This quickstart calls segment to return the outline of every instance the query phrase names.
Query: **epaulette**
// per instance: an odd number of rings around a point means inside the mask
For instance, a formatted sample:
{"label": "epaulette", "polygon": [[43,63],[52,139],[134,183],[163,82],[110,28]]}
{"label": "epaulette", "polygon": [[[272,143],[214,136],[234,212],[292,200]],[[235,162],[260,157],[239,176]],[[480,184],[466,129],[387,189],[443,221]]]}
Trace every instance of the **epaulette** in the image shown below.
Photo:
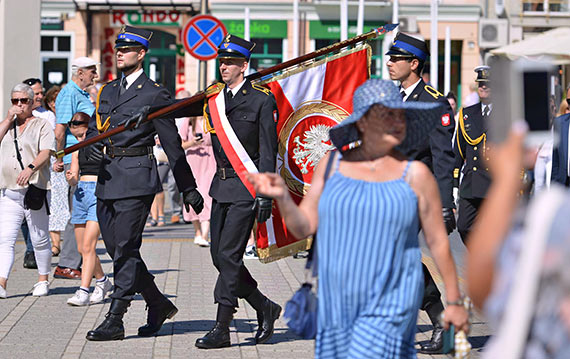
{"label": "epaulette", "polygon": [[148,80],[153,86],[161,88],[159,87],[162,87],[162,85],[149,78]]}
{"label": "epaulette", "polygon": [[434,97],[436,99],[440,98],[439,97],[443,96],[443,94],[439,92],[439,91],[432,87],[428,85],[425,85],[424,88],[424,90]]}
{"label": "epaulette", "polygon": [[221,92],[225,86],[225,84],[221,82],[219,82],[214,84],[213,84],[208,87],[205,92],[208,98]]}
{"label": "epaulette", "polygon": [[206,108],[208,104],[207,100],[206,102],[205,100],[203,109],[204,125],[204,133],[211,133],[215,134],[215,129],[211,126],[209,118],[206,111]]}
{"label": "epaulette", "polygon": [[262,86],[256,84],[252,84],[252,88],[264,93],[264,94],[269,95],[271,93],[269,89]]}

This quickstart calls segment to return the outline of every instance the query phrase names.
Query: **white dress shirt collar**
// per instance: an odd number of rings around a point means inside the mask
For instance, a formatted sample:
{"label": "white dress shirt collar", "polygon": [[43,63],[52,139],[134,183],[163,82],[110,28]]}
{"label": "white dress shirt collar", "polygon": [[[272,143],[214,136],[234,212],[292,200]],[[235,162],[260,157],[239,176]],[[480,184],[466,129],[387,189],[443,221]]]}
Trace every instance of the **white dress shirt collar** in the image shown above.
{"label": "white dress shirt collar", "polygon": [[228,86],[227,89],[227,90],[232,92],[232,97],[235,97],[236,95],[244,84],[246,80],[244,77],[244,80],[232,89],[231,90]]}
{"label": "white dress shirt collar", "polygon": [[400,92],[404,91],[405,95],[403,98],[403,101],[406,101],[407,99],[415,89],[420,82],[421,80],[420,78],[418,81],[407,88],[405,90],[402,86],[400,89]]}
{"label": "white dress shirt collar", "polygon": [[143,71],[142,67],[140,70],[134,72],[127,76],[126,77],[127,84],[126,89],[128,89],[138,78],[143,72]]}

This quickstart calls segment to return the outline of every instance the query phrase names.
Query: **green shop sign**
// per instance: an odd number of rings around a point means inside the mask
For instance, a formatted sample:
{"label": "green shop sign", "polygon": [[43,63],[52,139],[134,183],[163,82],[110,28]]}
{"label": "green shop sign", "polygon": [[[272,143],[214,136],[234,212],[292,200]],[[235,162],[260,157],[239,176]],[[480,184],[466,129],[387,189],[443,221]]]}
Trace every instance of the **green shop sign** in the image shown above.
{"label": "green shop sign", "polygon": [[[250,38],[276,38],[280,39],[287,38],[287,21],[281,20],[250,20]],[[221,20],[229,33],[236,35],[240,37],[244,37],[244,20]]]}
{"label": "green shop sign", "polygon": [[[310,21],[310,39],[327,39],[340,40],[340,21],[330,20],[323,21]],[[371,29],[379,27],[385,24],[385,22],[364,22],[363,30],[365,33],[371,30]],[[357,25],[356,21],[349,21],[348,36],[349,38],[357,36]],[[377,38],[382,38],[385,36],[382,34]]]}

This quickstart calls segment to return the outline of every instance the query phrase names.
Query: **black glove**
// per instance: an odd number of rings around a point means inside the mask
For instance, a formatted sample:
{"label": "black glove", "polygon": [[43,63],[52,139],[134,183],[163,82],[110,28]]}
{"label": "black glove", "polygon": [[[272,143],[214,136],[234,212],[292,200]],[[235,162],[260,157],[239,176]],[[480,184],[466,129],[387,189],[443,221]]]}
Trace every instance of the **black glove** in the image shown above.
{"label": "black glove", "polygon": [[191,205],[194,210],[197,215],[198,214],[202,211],[203,207],[203,202],[204,204],[203,198],[196,188],[191,190],[183,193],[183,202],[187,212],[189,212],[190,207]]}
{"label": "black glove", "polygon": [[86,156],[89,162],[101,162],[103,159],[103,150],[104,144],[100,142],[96,142],[96,143],[86,147]]}
{"label": "black glove", "polygon": [[447,232],[448,236],[456,227],[456,223],[455,216],[452,209],[450,208],[443,208],[442,210],[443,218]]}
{"label": "black glove", "polygon": [[122,125],[126,128],[128,128],[132,123],[136,122],[132,129],[137,129],[144,120],[146,119],[150,109],[150,105],[144,105],[139,111],[134,114],[129,118],[119,123],[118,126]]}
{"label": "black glove", "polygon": [[253,210],[257,209],[257,219],[258,223],[264,223],[270,217],[272,210],[272,199],[258,196],[255,199],[252,209]]}

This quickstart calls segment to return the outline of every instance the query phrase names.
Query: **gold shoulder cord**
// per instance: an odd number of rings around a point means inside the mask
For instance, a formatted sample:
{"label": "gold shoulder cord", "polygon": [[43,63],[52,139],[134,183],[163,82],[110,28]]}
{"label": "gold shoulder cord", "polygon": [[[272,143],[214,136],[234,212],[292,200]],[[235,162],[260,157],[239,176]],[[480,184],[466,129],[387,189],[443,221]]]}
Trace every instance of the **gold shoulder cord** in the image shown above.
{"label": "gold shoulder cord", "polygon": [[[474,146],[478,145],[482,140],[483,142],[483,157],[485,157],[486,145],[486,135],[485,131],[482,135],[475,139],[473,139],[466,133],[464,121],[463,116],[463,107],[460,111],[459,122],[461,131],[465,140],[469,145]],[[459,133],[456,135],[459,136]],[[462,153],[462,157],[464,157]]]}
{"label": "gold shoulder cord", "polygon": [[100,103],[100,96],[104,87],[107,85],[105,84],[100,88],[97,96],[96,105],[96,118],[97,128],[100,134],[101,133],[105,132],[109,127],[110,123],[110,116],[108,116],[104,123],[101,122],[101,118],[99,113],[98,110]]}
{"label": "gold shoulder cord", "polygon": [[204,125],[203,125],[205,134],[206,133],[210,133],[214,134],[216,133],[214,129],[210,124],[210,122],[208,116],[206,112],[206,108],[209,102],[205,101],[203,109]]}
{"label": "gold shoulder cord", "polygon": [[424,88],[426,91],[427,92],[431,95],[436,99],[444,95],[438,91],[434,88],[428,85],[425,85]]}

